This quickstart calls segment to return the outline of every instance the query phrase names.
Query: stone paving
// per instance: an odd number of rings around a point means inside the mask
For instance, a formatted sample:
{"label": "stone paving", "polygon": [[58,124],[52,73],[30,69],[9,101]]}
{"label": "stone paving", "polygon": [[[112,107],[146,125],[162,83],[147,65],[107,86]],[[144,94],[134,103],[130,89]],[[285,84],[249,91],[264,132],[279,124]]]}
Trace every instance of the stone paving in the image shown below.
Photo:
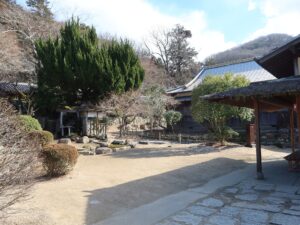
{"label": "stone paving", "polygon": [[265,224],[274,225],[300,225],[300,188],[298,185],[294,186],[288,185],[278,185],[266,183],[262,183],[251,181],[244,181],[232,187],[228,187],[220,190],[213,194],[204,198],[198,200],[184,209],[170,216],[155,225],[261,225]]}

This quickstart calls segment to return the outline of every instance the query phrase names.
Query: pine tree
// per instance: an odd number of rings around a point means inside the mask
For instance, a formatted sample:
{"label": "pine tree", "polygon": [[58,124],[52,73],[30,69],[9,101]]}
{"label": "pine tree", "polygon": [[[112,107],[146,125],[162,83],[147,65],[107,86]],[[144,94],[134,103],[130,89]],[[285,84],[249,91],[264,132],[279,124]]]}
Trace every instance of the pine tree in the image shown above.
{"label": "pine tree", "polygon": [[53,18],[53,14],[50,9],[49,5],[49,1],[47,0],[26,0],[26,3],[29,8],[31,8],[32,12],[33,12],[39,16],[49,19],[51,19]]}
{"label": "pine tree", "polygon": [[170,59],[170,72],[171,76],[178,77],[182,77],[188,72],[190,72],[190,70],[194,63],[194,58],[197,54],[197,53],[194,48],[190,47],[187,39],[192,37],[191,31],[187,30],[182,26],[178,24],[171,31],[169,34],[170,36],[170,45],[169,49]]}

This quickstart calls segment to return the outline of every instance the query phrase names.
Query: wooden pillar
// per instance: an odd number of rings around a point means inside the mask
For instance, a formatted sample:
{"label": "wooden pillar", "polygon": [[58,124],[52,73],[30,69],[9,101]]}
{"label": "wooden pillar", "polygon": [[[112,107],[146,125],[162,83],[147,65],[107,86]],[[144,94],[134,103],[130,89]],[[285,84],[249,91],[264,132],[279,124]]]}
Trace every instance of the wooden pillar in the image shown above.
{"label": "wooden pillar", "polygon": [[294,126],[294,110],[293,108],[289,110],[290,118],[290,130],[291,146],[292,152],[295,152],[295,141]]}
{"label": "wooden pillar", "polygon": [[61,134],[63,138],[64,136],[64,131],[63,118],[64,112],[60,112],[60,124]]}
{"label": "wooden pillar", "polygon": [[294,68],[294,75],[296,75],[294,76],[299,75],[299,68],[298,61],[298,57],[295,57],[293,62]]}
{"label": "wooden pillar", "polygon": [[297,96],[296,99],[297,116],[297,120],[298,136],[298,149],[300,146],[300,96]]}
{"label": "wooden pillar", "polygon": [[260,104],[258,100],[254,98],[255,119],[256,137],[256,157],[257,175],[257,179],[262,180],[260,179],[264,179],[264,176],[262,170],[262,162],[261,151],[260,128]]}

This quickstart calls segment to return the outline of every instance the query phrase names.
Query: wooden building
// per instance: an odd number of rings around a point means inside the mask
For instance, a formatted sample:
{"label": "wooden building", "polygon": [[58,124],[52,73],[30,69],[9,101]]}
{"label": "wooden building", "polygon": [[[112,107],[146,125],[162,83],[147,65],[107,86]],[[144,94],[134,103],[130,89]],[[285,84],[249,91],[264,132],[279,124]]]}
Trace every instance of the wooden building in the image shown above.
{"label": "wooden building", "polygon": [[10,82],[0,82],[0,97],[6,99],[15,106],[15,107],[21,114],[23,113],[28,114],[31,109],[31,98],[36,91],[37,87],[38,86],[34,84],[17,82],[18,83]]}
{"label": "wooden building", "polygon": [[[180,126],[180,131],[184,133],[197,133],[206,132],[206,128],[202,125],[193,120],[191,113],[191,97],[193,89],[199,86],[202,82],[204,78],[210,75],[215,76],[221,76],[227,73],[230,73],[234,75],[244,75],[251,83],[260,81],[276,79],[272,74],[261,66],[253,59],[249,59],[236,62],[204,67],[201,70],[198,75],[196,75],[194,79],[187,84],[167,91],[168,94],[174,97],[180,102],[180,104],[177,109],[179,111],[183,114],[183,118],[178,126]],[[263,114],[263,123],[267,125],[273,126],[277,126],[277,113],[273,114]],[[238,121],[231,121],[231,126],[235,127],[239,125]]]}
{"label": "wooden building", "polygon": [[[285,109],[289,111],[290,119],[289,126],[292,155],[286,158],[294,161],[299,166],[299,157],[298,159],[300,148],[300,134],[299,130],[300,126],[300,47],[300,36],[298,36],[283,46],[276,49],[272,52],[261,58],[256,60],[257,63],[274,75],[278,79],[252,83],[246,87],[234,89],[220,93],[204,96],[202,97],[209,101],[238,106],[251,108],[255,110],[256,144],[257,166],[257,178],[261,179],[264,177],[262,169],[261,146],[261,112],[272,112]],[[297,122],[298,134],[298,150],[296,153],[294,120],[296,119]]]}
{"label": "wooden building", "polygon": [[107,123],[104,121],[106,117],[104,111],[99,110],[92,106],[85,105],[81,105],[81,106],[70,109],[58,109],[59,114],[58,125],[56,129],[55,133],[62,137],[66,136],[70,136],[72,133],[76,132],[82,135],[91,137],[95,137],[99,138],[104,139],[106,138],[107,128]]}

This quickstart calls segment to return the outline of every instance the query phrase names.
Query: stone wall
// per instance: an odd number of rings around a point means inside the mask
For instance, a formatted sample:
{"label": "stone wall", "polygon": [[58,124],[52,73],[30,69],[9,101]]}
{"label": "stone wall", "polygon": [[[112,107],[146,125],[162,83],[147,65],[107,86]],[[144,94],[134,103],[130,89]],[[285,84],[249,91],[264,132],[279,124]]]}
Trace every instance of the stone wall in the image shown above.
{"label": "stone wall", "polygon": [[[172,141],[184,143],[210,142],[214,140],[211,135],[207,134],[192,135],[186,134],[176,134],[154,131],[153,133],[147,132],[143,132],[139,133],[139,136],[146,139],[155,139]],[[289,129],[285,128],[281,129],[267,129],[261,129],[261,141],[263,145],[275,145],[279,147],[291,147],[290,140],[290,136]],[[229,141],[236,143],[242,144],[246,144],[246,132],[247,131],[243,130],[238,131],[239,136],[233,138]],[[298,143],[298,132],[295,128],[295,143]]]}

